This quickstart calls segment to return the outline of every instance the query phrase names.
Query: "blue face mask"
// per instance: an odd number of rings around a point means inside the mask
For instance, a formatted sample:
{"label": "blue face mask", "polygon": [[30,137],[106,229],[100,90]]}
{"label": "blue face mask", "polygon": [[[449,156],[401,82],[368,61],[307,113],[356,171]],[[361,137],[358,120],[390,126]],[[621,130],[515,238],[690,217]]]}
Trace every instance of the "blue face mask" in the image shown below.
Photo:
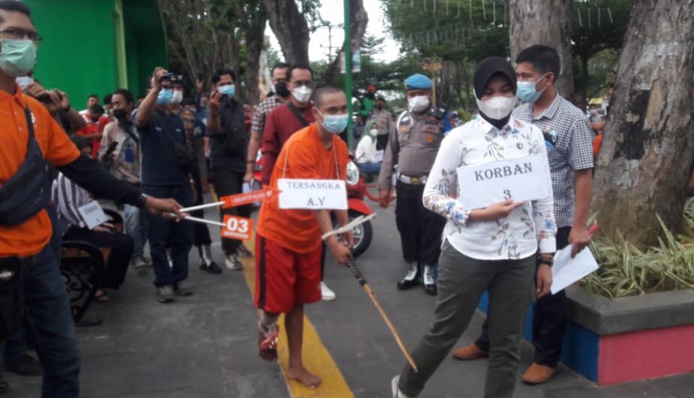
{"label": "blue face mask", "polygon": [[161,106],[170,104],[173,98],[173,90],[171,89],[165,88],[167,89],[162,89],[159,93],[157,99],[156,104]]}
{"label": "blue face mask", "polygon": [[222,95],[226,95],[229,98],[233,98],[235,94],[235,85],[233,84],[229,85],[219,86],[218,90]]}
{"label": "blue face mask", "polygon": [[545,74],[535,81],[523,81],[517,83],[517,96],[518,100],[524,103],[534,103],[540,97],[542,93],[546,88],[539,92],[537,92],[536,88],[536,84],[548,74]]}
{"label": "blue face mask", "polygon": [[340,134],[344,131],[348,124],[349,116],[348,114],[338,115],[324,115],[319,112],[323,117],[323,122],[322,124],[325,130],[333,134]]}

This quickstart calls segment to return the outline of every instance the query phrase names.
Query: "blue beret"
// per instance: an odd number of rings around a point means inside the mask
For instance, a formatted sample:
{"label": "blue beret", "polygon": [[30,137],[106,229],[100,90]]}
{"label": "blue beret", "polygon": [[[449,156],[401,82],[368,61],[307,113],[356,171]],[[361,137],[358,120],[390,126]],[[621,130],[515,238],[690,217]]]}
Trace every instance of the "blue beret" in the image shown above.
{"label": "blue beret", "polygon": [[428,77],[422,74],[414,74],[406,79],[404,82],[407,90],[432,90],[432,80]]}

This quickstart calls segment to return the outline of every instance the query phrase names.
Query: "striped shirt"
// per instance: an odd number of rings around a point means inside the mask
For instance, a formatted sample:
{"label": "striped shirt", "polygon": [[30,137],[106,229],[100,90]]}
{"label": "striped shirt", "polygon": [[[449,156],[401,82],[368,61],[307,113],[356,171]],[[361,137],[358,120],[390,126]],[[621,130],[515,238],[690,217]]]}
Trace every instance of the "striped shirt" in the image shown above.
{"label": "striped shirt", "polygon": [[575,210],[574,171],[594,168],[592,147],[593,134],[589,126],[587,117],[583,112],[558,94],[551,105],[539,117],[534,117],[532,104],[524,104],[513,110],[513,117],[523,121],[532,123],[542,131],[548,151],[548,155],[554,196],[554,212],[558,228],[572,226]]}
{"label": "striped shirt", "polygon": [[67,223],[71,226],[82,228],[86,228],[86,224],[83,220],[78,209],[88,203],[92,201],[88,192],[67,178],[64,174],[60,173],[53,183],[52,190],[52,198],[56,206],[58,215],[58,219]]}

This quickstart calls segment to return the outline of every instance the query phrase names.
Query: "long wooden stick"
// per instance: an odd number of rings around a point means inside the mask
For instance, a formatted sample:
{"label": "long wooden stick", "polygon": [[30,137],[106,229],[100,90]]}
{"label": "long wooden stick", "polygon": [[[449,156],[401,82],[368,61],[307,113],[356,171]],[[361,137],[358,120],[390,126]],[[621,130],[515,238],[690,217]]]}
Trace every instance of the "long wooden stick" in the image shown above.
{"label": "long wooden stick", "polygon": [[400,349],[415,372],[419,371],[411,355],[403,342],[399,333],[388,317],[378,301],[373,291],[364,277],[353,261],[349,261],[348,265],[354,276],[369,296],[387,325],[396,341]]}

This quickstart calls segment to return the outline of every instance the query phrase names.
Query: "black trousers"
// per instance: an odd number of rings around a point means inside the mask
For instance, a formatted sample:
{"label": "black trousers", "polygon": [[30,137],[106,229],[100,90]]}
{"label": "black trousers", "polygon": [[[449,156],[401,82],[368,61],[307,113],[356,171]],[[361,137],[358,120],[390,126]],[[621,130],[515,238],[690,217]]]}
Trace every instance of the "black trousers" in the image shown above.
{"label": "black trousers", "polygon": [[396,188],[397,193],[396,210],[396,222],[400,235],[404,260],[409,263],[416,262],[425,265],[437,265],[441,250],[441,237],[446,221],[442,216],[430,211],[424,207],[422,201],[424,185],[415,185],[398,182]]}
{"label": "black trousers", "polygon": [[[193,242],[194,246],[209,245],[212,243],[209,230],[207,224],[198,223],[194,223],[193,228]],[[204,195],[202,187],[202,182],[200,176],[200,172],[196,170],[192,173],[193,179],[193,187],[195,191],[196,200],[194,205],[202,205],[204,201]],[[191,216],[198,218],[204,218],[204,211],[202,210],[191,212]]]}
{"label": "black trousers", "polygon": [[[534,363],[554,368],[558,366],[561,356],[564,335],[566,330],[567,304],[565,291],[563,290],[554,295],[549,295],[537,300],[534,310],[533,321],[533,344],[535,348]],[[568,238],[572,227],[563,227],[558,229],[556,239],[557,251],[569,245]],[[483,350],[489,352],[488,317],[483,324],[481,336],[474,343]]]}
{"label": "black trousers", "polygon": [[377,135],[377,150],[385,150],[387,146],[389,138],[389,137],[388,133],[383,135]]}
{"label": "black trousers", "polygon": [[[226,196],[238,194],[242,192],[244,172],[239,172],[221,169],[215,169],[210,172],[213,185],[217,194],[220,198]],[[252,210],[252,204],[219,210],[222,223],[225,215],[235,215],[246,218],[250,217]],[[232,254],[236,252],[237,248],[241,245],[242,241],[224,238],[222,241],[222,247],[225,254]]]}
{"label": "black trousers", "polygon": [[63,240],[68,241],[81,241],[90,243],[100,248],[111,248],[111,254],[105,270],[104,279],[101,288],[113,289],[117,289],[123,284],[128,268],[133,249],[133,241],[131,237],[125,234],[120,233],[102,232],[71,226],[63,236]]}

